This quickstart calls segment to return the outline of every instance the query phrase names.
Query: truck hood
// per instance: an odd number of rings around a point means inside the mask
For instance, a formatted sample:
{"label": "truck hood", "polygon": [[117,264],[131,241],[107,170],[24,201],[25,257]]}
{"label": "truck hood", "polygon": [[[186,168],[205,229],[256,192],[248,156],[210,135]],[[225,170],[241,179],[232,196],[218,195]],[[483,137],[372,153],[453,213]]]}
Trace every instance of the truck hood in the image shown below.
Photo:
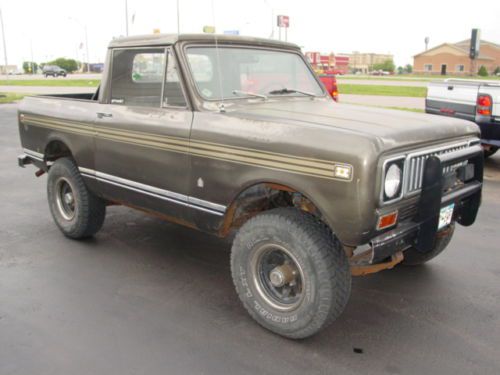
{"label": "truck hood", "polygon": [[369,138],[376,142],[381,149],[385,150],[432,143],[467,136],[480,136],[479,127],[474,123],[458,119],[413,112],[334,103],[333,101],[315,100],[288,100],[277,102],[267,102],[242,106],[235,106],[228,110],[228,114],[240,118],[285,124],[294,124],[301,123],[310,127],[321,127],[330,132],[335,131],[354,133],[358,136],[363,136]]}

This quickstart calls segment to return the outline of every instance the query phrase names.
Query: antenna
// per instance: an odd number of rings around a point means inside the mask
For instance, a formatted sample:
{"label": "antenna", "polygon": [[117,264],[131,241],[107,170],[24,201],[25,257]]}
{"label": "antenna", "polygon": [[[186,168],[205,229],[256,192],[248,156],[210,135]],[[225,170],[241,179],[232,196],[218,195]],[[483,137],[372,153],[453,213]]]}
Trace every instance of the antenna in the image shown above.
{"label": "antenna", "polygon": [[[218,74],[219,87],[221,98],[221,102],[219,105],[219,110],[221,113],[225,113],[224,98],[222,82],[221,68],[220,65],[220,58],[218,46],[218,42],[217,37],[216,30],[214,30],[214,37],[216,53],[216,62]],[[212,14],[213,24],[215,29],[216,22],[215,21],[215,13],[214,0],[211,0]]]}

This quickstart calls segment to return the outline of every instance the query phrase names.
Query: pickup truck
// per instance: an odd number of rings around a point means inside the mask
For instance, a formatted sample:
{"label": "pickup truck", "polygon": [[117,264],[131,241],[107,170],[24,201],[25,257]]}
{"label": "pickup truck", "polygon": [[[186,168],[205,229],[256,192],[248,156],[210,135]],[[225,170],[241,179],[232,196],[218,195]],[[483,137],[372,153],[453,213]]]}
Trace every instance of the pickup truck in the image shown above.
{"label": "pickup truck", "polygon": [[459,79],[448,79],[438,82],[431,82],[428,86],[428,91],[426,101],[426,112],[428,113],[454,117],[464,119],[475,122],[481,128],[481,142],[483,145],[485,157],[491,156],[497,152],[500,147],[500,81],[494,81]]}
{"label": "pickup truck", "polygon": [[110,43],[101,85],[94,94],[28,96],[19,104],[18,123],[23,152],[18,158],[19,166],[35,165],[37,177],[47,172],[47,193],[49,208],[56,225],[69,239],[82,239],[96,234],[102,226],[108,205],[125,205],[198,230],[233,239],[231,254],[231,270],[236,291],[247,311],[261,326],[289,338],[305,338],[324,328],[342,313],[351,293],[351,278],[402,265],[421,265],[442,252],[452,239],[456,222],[466,227],[474,223],[482,196],[483,156],[477,125],[469,121],[400,111],[335,104],[297,46],[290,43],[256,38],[208,35],[150,35],[115,39]]}

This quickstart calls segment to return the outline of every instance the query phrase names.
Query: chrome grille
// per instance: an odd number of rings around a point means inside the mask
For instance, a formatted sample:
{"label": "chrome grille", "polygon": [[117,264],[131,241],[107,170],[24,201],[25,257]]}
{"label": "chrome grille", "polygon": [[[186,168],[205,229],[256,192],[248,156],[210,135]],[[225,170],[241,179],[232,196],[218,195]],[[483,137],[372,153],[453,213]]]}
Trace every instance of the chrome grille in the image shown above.
{"label": "chrome grille", "polygon": [[[469,147],[469,142],[465,142],[460,144],[456,144],[451,146],[438,149],[431,150],[428,152],[420,152],[408,155],[406,167],[406,177],[405,194],[409,194],[417,192],[422,188],[422,184],[425,161],[431,156],[440,155],[460,150]],[[455,169],[460,166],[467,164],[467,161],[448,166],[443,169],[443,175]]]}

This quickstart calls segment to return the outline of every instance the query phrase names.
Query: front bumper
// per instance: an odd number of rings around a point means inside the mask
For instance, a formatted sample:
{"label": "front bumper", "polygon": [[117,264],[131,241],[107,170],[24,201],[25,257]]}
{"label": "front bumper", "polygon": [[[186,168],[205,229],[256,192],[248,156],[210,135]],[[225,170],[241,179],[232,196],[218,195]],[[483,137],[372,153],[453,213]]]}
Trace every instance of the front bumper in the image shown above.
{"label": "front bumper", "polygon": [[[424,170],[422,189],[416,216],[412,219],[398,224],[396,228],[383,233],[371,240],[372,255],[371,264],[380,263],[398,252],[403,251],[411,247],[422,253],[430,252],[434,247],[438,229],[439,217],[441,208],[450,204],[455,203],[453,220],[464,226],[472,225],[475,221],[481,200],[483,173],[483,152],[479,144],[456,152],[433,156],[427,158]],[[442,170],[449,165],[454,165],[467,160],[469,165],[473,165],[474,175],[457,188],[445,191],[445,183]]]}

